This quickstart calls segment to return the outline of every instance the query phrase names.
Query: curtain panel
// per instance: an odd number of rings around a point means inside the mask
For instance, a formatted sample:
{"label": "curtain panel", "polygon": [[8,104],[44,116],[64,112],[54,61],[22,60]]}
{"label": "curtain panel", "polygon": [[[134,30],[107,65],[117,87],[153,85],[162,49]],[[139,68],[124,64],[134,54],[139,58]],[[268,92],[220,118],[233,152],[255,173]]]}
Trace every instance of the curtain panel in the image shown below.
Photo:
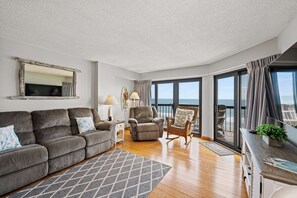
{"label": "curtain panel", "polygon": [[275,119],[280,119],[282,115],[279,115],[279,112],[276,107],[275,94],[273,89],[273,85],[271,77],[269,70],[269,66],[273,61],[279,57],[279,54],[275,55],[247,63],[247,68],[249,76],[247,92],[246,120],[245,127],[248,129],[255,129],[260,124],[266,123],[267,116],[277,118]]}
{"label": "curtain panel", "polygon": [[138,94],[140,98],[139,105],[142,106],[151,106],[151,89],[152,81],[150,80],[146,80],[142,81],[134,81],[134,92],[135,90]]}
{"label": "curtain panel", "polygon": [[293,74],[293,81],[292,79],[293,87],[293,97],[295,109],[296,114],[297,112],[297,72],[293,72],[292,76]]}
{"label": "curtain panel", "polygon": [[73,96],[73,91],[72,87],[73,87],[71,82],[62,82],[62,96]]}
{"label": "curtain panel", "polygon": [[283,121],[282,108],[281,100],[279,91],[279,87],[278,76],[277,72],[271,72],[272,81],[273,85],[274,97],[276,105],[276,110],[278,115],[279,120]]}

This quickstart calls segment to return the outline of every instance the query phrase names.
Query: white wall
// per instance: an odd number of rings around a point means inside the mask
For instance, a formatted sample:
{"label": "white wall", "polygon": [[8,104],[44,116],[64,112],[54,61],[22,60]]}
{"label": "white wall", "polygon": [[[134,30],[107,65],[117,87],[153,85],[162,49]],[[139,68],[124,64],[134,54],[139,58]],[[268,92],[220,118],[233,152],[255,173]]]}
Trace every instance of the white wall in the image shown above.
{"label": "white wall", "polygon": [[278,37],[278,41],[279,51],[282,53],[286,51],[289,48],[296,42],[297,42],[297,14],[288,24],[281,33],[280,33]]}
{"label": "white wall", "polygon": [[245,50],[234,55],[212,64],[181,69],[176,69],[164,71],[144,73],[140,74],[140,79],[143,80],[151,79],[152,80],[162,80],[187,78],[196,77],[202,77],[202,136],[213,138],[213,116],[214,108],[213,110],[214,92],[213,93],[214,88],[213,77],[217,74],[223,73],[241,68],[244,68],[246,63],[250,61],[269,56],[278,53],[278,43],[276,38],[275,38],[258,45]]}
{"label": "white wall", "polygon": [[[94,97],[95,68],[95,63],[66,55],[59,54],[54,52],[28,45],[0,38],[0,111],[16,111],[23,110],[28,111],[59,108],[84,107],[94,107]],[[63,100],[12,100],[8,98],[11,96],[18,96],[18,77],[19,63],[12,58],[14,57],[20,57],[20,58],[36,60],[42,62],[69,67],[81,70],[81,73],[78,73],[77,78],[77,94],[80,98],[79,99]]]}
{"label": "white wall", "polygon": [[[128,111],[124,112],[121,110],[120,99],[122,87],[125,86],[128,88],[129,97],[132,92],[134,88],[134,80],[139,80],[139,74],[131,71],[126,70],[101,62],[97,62],[97,72],[98,76],[97,83],[97,88],[96,93],[98,97],[97,98],[98,111],[101,119],[107,119],[108,106],[104,105],[103,104],[107,96],[111,95],[115,97],[119,105],[112,106],[112,110],[114,118],[120,120],[126,120],[127,122],[128,116]],[[131,102],[130,103],[131,106]]]}

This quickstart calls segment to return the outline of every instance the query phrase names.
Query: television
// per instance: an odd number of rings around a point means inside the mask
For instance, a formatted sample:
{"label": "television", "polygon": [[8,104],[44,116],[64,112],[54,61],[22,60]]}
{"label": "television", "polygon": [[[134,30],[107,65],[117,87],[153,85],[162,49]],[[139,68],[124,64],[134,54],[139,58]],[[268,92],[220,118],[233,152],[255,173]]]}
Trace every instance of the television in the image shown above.
{"label": "television", "polygon": [[26,83],[25,86],[25,96],[62,96],[62,86],[48,85],[36,84],[32,84]]}

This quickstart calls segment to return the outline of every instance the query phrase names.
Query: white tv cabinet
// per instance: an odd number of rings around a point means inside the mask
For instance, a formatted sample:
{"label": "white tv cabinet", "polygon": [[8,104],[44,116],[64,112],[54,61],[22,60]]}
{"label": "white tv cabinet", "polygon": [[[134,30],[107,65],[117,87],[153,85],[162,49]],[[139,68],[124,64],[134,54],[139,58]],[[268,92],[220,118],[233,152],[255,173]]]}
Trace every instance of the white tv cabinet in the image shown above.
{"label": "white tv cabinet", "polygon": [[283,186],[297,185],[297,174],[291,173],[287,171],[274,167],[267,165],[263,163],[263,159],[268,156],[282,158],[291,161],[297,162],[297,147],[287,142],[280,148],[268,146],[262,139],[259,135],[249,133],[247,129],[240,129],[242,134],[243,143],[242,146],[242,150],[241,165],[243,172],[243,176],[245,183],[247,191],[249,197],[254,198],[269,198],[273,192],[280,188],[285,187]]}

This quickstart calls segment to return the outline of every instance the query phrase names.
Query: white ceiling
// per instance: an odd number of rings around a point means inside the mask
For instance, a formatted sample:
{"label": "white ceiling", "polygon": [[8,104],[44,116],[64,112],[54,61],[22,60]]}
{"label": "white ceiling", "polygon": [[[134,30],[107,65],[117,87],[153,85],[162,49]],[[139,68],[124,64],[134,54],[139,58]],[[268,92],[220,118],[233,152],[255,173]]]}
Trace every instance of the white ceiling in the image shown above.
{"label": "white ceiling", "polygon": [[95,61],[100,61],[140,73],[167,69],[210,64],[277,36],[297,12],[297,0],[187,0],[49,0],[0,0],[0,37],[17,41],[85,59]]}

